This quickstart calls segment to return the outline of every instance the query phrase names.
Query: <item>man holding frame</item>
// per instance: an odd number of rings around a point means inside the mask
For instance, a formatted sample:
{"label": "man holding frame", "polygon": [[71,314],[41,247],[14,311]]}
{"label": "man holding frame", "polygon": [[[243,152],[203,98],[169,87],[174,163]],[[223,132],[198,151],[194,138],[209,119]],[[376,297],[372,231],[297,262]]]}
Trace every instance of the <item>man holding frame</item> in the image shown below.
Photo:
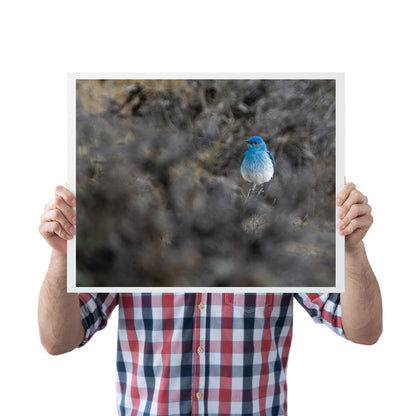
{"label": "man holding frame", "polygon": [[337,195],[336,202],[338,209],[337,230],[345,239],[345,292],[341,294],[273,294],[188,293],[85,294],[67,293],[66,241],[71,239],[75,233],[75,198],[66,188],[57,186],[53,200],[47,204],[41,219],[39,231],[52,248],[50,264],[39,296],[39,325],[42,344],[49,353],[54,355],[65,353],[85,344],[97,330],[104,328],[114,306],[119,305],[119,336],[117,362],[118,386],[118,409],[120,415],[177,415],[181,414],[252,415],[256,414],[287,415],[286,386],[286,369],[292,334],[293,296],[297,299],[316,322],[323,323],[340,335],[359,344],[374,344],[382,333],[382,305],[379,287],[366,256],[363,240],[372,223],[371,208],[366,197],[351,183],[347,183]]}

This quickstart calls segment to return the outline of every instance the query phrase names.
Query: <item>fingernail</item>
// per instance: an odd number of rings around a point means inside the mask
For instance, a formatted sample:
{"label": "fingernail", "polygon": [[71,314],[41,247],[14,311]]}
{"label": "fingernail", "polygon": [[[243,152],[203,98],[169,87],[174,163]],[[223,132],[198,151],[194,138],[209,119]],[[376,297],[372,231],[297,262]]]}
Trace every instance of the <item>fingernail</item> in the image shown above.
{"label": "fingernail", "polygon": [[340,229],[342,229],[344,226],[344,221],[339,221],[337,224],[337,228]]}
{"label": "fingernail", "polygon": [[65,236],[65,238],[68,240],[70,240],[74,237],[71,235],[66,233]]}
{"label": "fingernail", "polygon": [[75,232],[75,228],[72,226],[70,226],[69,231],[69,232],[72,236]]}

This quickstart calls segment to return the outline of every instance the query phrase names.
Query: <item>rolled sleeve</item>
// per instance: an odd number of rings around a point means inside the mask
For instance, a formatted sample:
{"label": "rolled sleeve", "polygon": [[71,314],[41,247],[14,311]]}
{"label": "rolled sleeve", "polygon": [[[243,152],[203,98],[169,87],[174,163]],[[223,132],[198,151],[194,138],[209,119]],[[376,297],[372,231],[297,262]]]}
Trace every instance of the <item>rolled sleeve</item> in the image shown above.
{"label": "rolled sleeve", "polygon": [[79,296],[80,307],[82,323],[86,331],[85,336],[79,347],[85,345],[92,337],[95,333],[105,327],[110,316],[115,307],[118,303],[118,294],[114,293],[80,293]]}
{"label": "rolled sleeve", "polygon": [[345,338],[342,326],[342,314],[340,298],[340,293],[299,293],[294,295],[297,300],[316,323],[320,323],[325,325],[339,335]]}

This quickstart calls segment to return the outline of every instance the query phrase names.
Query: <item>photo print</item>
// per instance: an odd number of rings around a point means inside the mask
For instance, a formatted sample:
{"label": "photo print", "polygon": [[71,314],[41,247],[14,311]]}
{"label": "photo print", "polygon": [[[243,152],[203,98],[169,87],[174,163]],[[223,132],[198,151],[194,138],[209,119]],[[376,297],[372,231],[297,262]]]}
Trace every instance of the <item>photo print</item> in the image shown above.
{"label": "photo print", "polygon": [[69,189],[76,194],[77,235],[68,245],[68,290],[135,292],[164,291],[239,291],[254,292],[342,291],[344,282],[343,238],[337,235],[335,227],[335,195],[344,183],[343,138],[343,74],[232,75],[158,76],[102,74],[69,74]]}

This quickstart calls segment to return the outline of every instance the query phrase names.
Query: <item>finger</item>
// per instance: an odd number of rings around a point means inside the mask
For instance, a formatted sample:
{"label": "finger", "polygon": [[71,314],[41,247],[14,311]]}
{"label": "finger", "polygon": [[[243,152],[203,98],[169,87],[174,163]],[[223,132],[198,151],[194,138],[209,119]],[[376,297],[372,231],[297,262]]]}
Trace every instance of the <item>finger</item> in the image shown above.
{"label": "finger", "polygon": [[352,191],[356,189],[356,187],[354,183],[346,183],[343,187],[338,193],[336,197],[336,203],[339,207],[340,206],[345,202]]}
{"label": "finger", "polygon": [[65,232],[65,230],[61,227],[59,223],[54,221],[50,221],[52,222],[42,222],[39,227],[39,231],[42,236],[46,239],[48,239],[56,235],[63,239],[68,240],[72,239],[73,236]]}
{"label": "finger", "polygon": [[69,206],[74,207],[76,206],[76,199],[73,193],[71,192],[66,188],[62,186],[57,186],[55,189],[55,196],[58,197],[62,198]]}
{"label": "finger", "polygon": [[365,204],[369,203],[367,197],[357,190],[355,189],[350,192],[350,193],[347,198],[341,206],[339,207],[338,212],[338,218],[343,219],[349,211],[354,204]]}
{"label": "finger", "polygon": [[343,188],[338,193],[336,197],[336,204],[339,206],[341,206],[346,200],[352,191],[356,189],[356,187],[354,183],[348,183],[343,186]]}
{"label": "finger", "polygon": [[61,228],[67,233],[71,235],[75,235],[75,228],[67,219],[62,213],[61,211],[57,209],[53,209],[53,210],[46,211],[42,214],[41,218],[41,222],[58,222]]}
{"label": "finger", "polygon": [[371,213],[371,206],[367,204],[354,204],[343,218],[337,223],[337,227],[338,229],[342,229],[346,227],[352,220],[358,217],[366,215]]}
{"label": "finger", "polygon": [[373,222],[373,217],[369,214],[367,214],[367,215],[355,218],[348,224],[348,226],[343,229],[338,231],[340,235],[345,236],[351,235],[353,233],[358,230],[362,230],[365,234],[367,232]]}
{"label": "finger", "polygon": [[45,211],[55,210],[56,209],[60,210],[69,222],[75,225],[76,223],[76,215],[73,208],[67,204],[65,200],[59,196],[48,202],[45,206]]}
{"label": "finger", "polygon": [[70,223],[75,224],[76,224],[76,214],[73,208],[66,203],[66,201],[59,197],[57,197],[56,200],[56,208],[60,210]]}

